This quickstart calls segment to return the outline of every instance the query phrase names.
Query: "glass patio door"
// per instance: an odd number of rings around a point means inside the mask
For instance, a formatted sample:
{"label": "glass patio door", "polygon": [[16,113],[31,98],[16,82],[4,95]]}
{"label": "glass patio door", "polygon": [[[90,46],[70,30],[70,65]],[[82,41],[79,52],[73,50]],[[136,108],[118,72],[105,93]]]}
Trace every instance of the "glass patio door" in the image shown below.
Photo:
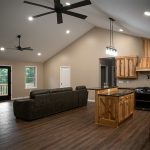
{"label": "glass patio door", "polygon": [[9,66],[0,66],[0,101],[5,100],[10,100],[11,98],[11,67]]}

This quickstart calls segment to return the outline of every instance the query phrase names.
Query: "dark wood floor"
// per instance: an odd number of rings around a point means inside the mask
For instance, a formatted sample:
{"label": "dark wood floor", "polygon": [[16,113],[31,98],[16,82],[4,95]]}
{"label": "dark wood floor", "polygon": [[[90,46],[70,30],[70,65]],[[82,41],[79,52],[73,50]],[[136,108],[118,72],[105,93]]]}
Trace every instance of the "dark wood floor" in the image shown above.
{"label": "dark wood floor", "polygon": [[95,125],[94,120],[94,103],[89,103],[87,107],[76,109],[59,114],[51,116],[45,118],[30,122],[26,122],[21,120],[16,120],[13,114],[12,102],[5,102],[0,104],[0,150],[150,150],[150,143],[148,140],[148,134],[150,118],[150,112],[146,111],[136,111],[133,119],[128,120],[117,129]]}

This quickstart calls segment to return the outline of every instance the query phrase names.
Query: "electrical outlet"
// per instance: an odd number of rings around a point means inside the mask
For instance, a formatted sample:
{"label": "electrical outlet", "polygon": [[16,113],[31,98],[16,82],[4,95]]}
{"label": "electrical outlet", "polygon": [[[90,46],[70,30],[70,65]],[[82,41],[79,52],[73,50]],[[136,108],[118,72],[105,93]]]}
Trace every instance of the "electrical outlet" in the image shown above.
{"label": "electrical outlet", "polygon": [[123,84],[124,82],[121,80],[118,81],[119,84]]}

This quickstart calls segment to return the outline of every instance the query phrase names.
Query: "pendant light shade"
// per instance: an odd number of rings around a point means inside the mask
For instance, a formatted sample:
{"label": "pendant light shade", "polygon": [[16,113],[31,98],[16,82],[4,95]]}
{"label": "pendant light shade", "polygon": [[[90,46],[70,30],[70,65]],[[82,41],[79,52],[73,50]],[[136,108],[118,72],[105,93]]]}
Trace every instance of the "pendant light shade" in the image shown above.
{"label": "pendant light shade", "polygon": [[113,22],[116,21],[112,18],[109,18],[110,22],[110,45],[106,47],[106,54],[109,55],[113,56],[117,56],[117,51],[114,47],[113,38]]}

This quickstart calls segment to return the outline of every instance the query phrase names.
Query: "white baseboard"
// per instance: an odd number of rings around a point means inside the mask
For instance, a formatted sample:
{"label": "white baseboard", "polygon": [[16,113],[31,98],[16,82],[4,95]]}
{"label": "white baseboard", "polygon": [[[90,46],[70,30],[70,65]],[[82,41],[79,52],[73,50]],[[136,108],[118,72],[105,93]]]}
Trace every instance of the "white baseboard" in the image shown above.
{"label": "white baseboard", "polygon": [[10,99],[12,100],[15,100],[28,98],[30,97],[28,96],[24,97],[20,97]]}
{"label": "white baseboard", "polygon": [[88,99],[90,100],[87,101],[91,102],[95,102],[95,100]]}

